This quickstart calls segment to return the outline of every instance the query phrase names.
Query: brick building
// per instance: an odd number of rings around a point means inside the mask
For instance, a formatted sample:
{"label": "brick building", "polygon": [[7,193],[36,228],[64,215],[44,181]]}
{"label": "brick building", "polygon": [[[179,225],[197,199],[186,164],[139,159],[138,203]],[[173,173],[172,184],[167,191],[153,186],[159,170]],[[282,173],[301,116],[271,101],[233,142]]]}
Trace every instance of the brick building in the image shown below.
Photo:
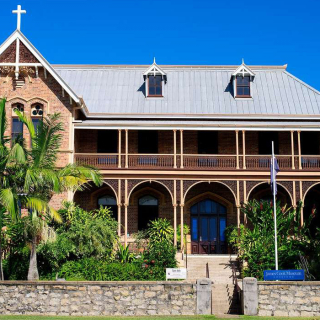
{"label": "brick building", "polygon": [[[12,110],[18,108],[31,117],[36,124],[40,117],[57,112],[61,113],[64,125],[63,141],[59,155],[59,165],[75,162],[94,166],[100,169],[104,179],[104,185],[73,194],[55,195],[52,200],[53,206],[58,207],[63,199],[72,199],[86,209],[93,209],[101,205],[110,207],[119,223],[119,233],[125,243],[132,241],[132,234],[145,227],[150,220],[160,217],[169,219],[174,227],[176,245],[178,227],[182,222],[190,226],[191,232],[188,242],[188,251],[194,253],[226,253],[224,231],[227,225],[246,223],[246,219],[241,212],[241,204],[251,199],[267,199],[271,197],[269,182],[271,140],[275,142],[275,150],[281,171],[278,175],[278,199],[294,208],[300,200],[304,206],[301,222],[313,212],[313,208],[319,208],[320,180],[319,126],[320,118],[320,93],[286,71],[286,66],[248,66],[243,63],[239,66],[187,66],[157,65],[155,61],[151,66],[133,65],[50,65],[39,52],[20,31],[16,30],[0,47],[0,94],[7,98],[8,136],[22,133],[30,145],[30,139]],[[315,221],[320,226],[319,209]]]}

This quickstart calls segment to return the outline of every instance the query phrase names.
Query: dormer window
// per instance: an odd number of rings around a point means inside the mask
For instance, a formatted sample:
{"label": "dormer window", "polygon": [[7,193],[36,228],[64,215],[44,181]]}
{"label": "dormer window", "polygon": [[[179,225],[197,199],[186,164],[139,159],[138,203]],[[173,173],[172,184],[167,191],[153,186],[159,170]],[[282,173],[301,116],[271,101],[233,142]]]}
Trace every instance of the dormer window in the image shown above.
{"label": "dormer window", "polygon": [[157,75],[153,76],[154,75],[149,75],[148,78],[148,96],[151,97],[162,97],[162,77],[161,75]]}
{"label": "dormer window", "polygon": [[249,67],[244,64],[243,60],[242,63],[232,75],[232,78],[234,90],[234,97],[237,98],[251,98],[252,96],[251,83],[252,82],[255,75],[253,72]]}
{"label": "dormer window", "polygon": [[251,97],[250,92],[250,76],[243,76],[239,75],[241,76],[236,76],[236,97]]}
{"label": "dormer window", "polygon": [[163,97],[163,85],[165,84],[166,80],[166,74],[156,63],[154,58],[154,62],[143,75],[146,82],[146,97]]}

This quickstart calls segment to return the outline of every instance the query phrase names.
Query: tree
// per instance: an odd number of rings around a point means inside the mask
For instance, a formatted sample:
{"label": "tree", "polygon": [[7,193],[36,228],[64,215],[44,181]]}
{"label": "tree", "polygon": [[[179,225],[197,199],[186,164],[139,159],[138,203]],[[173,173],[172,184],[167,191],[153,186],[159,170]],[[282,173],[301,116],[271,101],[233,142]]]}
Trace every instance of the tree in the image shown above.
{"label": "tree", "polygon": [[[20,165],[19,186],[22,190],[21,203],[22,207],[31,209],[27,231],[31,231],[31,250],[28,276],[28,280],[35,280],[39,279],[39,275],[37,265],[36,247],[40,239],[41,229],[44,224],[41,220],[45,222],[49,216],[58,222],[61,222],[61,218],[57,211],[48,205],[53,193],[61,193],[68,190],[74,191],[84,189],[91,180],[97,186],[101,185],[101,176],[97,170],[88,166],[79,166],[75,164],[69,164],[61,168],[57,168],[57,154],[61,145],[63,125],[60,119],[60,114],[49,115],[40,120],[36,130],[31,119],[20,112],[16,111],[20,121],[24,123],[28,129],[32,142],[30,151],[24,150],[25,161]],[[36,205],[40,203],[44,206]]]}
{"label": "tree", "polygon": [[21,182],[24,176],[23,169],[27,160],[23,139],[21,137],[11,140],[5,134],[7,126],[7,123],[5,107],[6,100],[1,98],[0,103],[0,280],[4,280],[3,276],[2,259],[3,254],[2,250],[3,232],[9,219],[15,220],[18,218],[19,208],[22,202],[26,208],[35,210],[46,211],[49,209],[47,204],[33,195],[26,196],[22,193]]}

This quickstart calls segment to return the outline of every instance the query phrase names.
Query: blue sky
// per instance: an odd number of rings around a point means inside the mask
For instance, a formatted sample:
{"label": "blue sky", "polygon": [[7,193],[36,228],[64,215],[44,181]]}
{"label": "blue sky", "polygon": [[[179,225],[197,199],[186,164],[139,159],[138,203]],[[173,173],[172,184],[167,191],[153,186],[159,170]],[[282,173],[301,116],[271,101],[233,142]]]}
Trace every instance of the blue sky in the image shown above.
{"label": "blue sky", "polygon": [[20,3],[28,14],[22,16],[22,25],[21,30],[50,63],[83,64],[151,64],[155,55],[158,64],[183,64],[236,65],[241,63],[241,57],[248,64],[279,65],[288,64],[288,71],[314,87],[320,91],[320,59],[320,0],[314,0],[253,0],[238,1],[232,0],[67,0],[0,0],[0,14],[1,20],[0,41],[4,40],[16,29],[16,16],[10,12]]}

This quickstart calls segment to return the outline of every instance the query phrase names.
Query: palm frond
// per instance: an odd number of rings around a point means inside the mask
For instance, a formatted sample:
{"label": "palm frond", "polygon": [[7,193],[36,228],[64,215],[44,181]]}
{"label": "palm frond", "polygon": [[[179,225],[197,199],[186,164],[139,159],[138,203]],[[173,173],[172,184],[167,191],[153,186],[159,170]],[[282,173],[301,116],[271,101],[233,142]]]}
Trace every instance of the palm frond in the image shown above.
{"label": "palm frond", "polygon": [[25,149],[24,146],[17,142],[16,142],[10,150],[8,154],[8,162],[14,162],[18,164],[22,164],[26,162],[27,158],[27,154]]}
{"label": "palm frond", "polygon": [[16,219],[18,215],[18,209],[17,200],[14,195],[14,193],[11,188],[7,188],[0,190],[0,202],[1,204],[5,209],[10,214],[13,219]]}
{"label": "palm frond", "polygon": [[35,129],[31,118],[26,116],[25,114],[16,109],[15,112],[17,115],[20,121],[24,123],[28,129],[31,139],[34,140],[35,136]]}
{"label": "palm frond", "polygon": [[30,197],[26,196],[24,200],[24,204],[26,208],[32,209],[32,211],[41,212],[43,212],[50,215],[56,222],[61,223],[62,221],[60,214],[45,201],[39,198],[35,197]]}
{"label": "palm frond", "polygon": [[32,151],[34,163],[34,167],[42,167],[51,168],[55,165],[57,158],[57,153],[60,147],[61,143],[62,135],[58,132],[63,132],[63,127],[62,122],[59,121],[60,117],[60,114],[56,113],[41,120],[36,132],[33,146]]}
{"label": "palm frond", "polygon": [[69,164],[63,168],[59,170],[58,175],[62,185],[66,189],[77,190],[85,188],[88,183],[92,182],[98,186],[102,186],[102,180],[100,172],[96,169],[92,167],[88,166],[79,166],[75,164]]}

